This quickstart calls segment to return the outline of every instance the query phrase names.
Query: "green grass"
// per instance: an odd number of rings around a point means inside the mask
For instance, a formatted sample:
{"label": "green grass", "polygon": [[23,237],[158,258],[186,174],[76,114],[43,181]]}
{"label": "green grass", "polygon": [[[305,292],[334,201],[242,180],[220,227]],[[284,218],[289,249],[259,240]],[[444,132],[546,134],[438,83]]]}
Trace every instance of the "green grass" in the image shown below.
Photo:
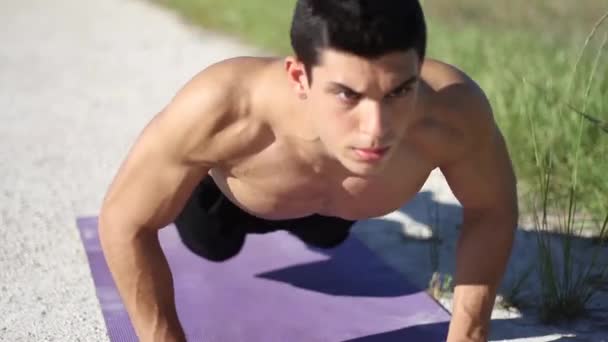
{"label": "green grass", "polygon": [[284,53],[289,52],[288,29],[294,4],[294,0],[263,0],[243,1],[229,0],[225,1],[209,0],[152,0],[175,10],[190,22],[210,29],[214,29],[233,34],[256,46],[278,53]]}
{"label": "green grass", "polygon": [[[477,81],[486,92],[493,106],[497,122],[504,134],[518,175],[523,215],[535,218],[540,254],[537,274],[541,283],[541,312],[561,311],[566,317],[577,316],[592,296],[593,289],[587,280],[596,276],[586,267],[581,274],[575,272],[569,260],[572,247],[568,236],[577,236],[583,228],[605,233],[608,220],[608,123],[608,59],[605,45],[608,38],[608,23],[599,27],[586,45],[585,38],[608,7],[606,0],[539,0],[531,2],[526,0],[425,0],[423,4],[429,26],[429,56],[456,65]],[[278,54],[291,53],[287,32],[295,0],[214,1],[210,0],[152,0],[176,10],[193,23],[233,34],[252,44]],[[546,236],[542,234],[547,229],[565,234],[559,250],[566,262],[559,264]],[[547,320],[559,319],[545,314]]]}
{"label": "green grass", "polygon": [[[532,201],[535,225],[537,232],[539,282],[540,286],[540,318],[546,322],[576,319],[584,315],[591,300],[602,289],[597,286],[608,281],[608,264],[599,260],[600,253],[605,246],[601,238],[605,236],[608,223],[608,210],[604,211],[605,217],[599,227],[600,244],[588,251],[589,256],[584,263],[577,263],[574,256],[576,252],[574,245],[575,239],[580,236],[585,227],[586,220],[582,219],[580,213],[586,213],[580,209],[582,194],[580,184],[580,168],[585,166],[581,161],[585,161],[585,129],[589,123],[597,124],[599,120],[586,114],[598,68],[603,59],[604,50],[608,41],[608,33],[602,34],[603,38],[594,53],[588,53],[593,56],[589,71],[585,70],[579,75],[580,67],[584,65],[583,59],[589,50],[589,44],[597,33],[602,24],[608,17],[608,11],[595,25],[582,48],[575,63],[571,81],[565,89],[567,94],[576,87],[580,87],[582,96],[577,104],[573,100],[566,108],[562,107],[564,111],[574,111],[579,114],[578,123],[570,127],[576,127],[576,139],[569,147],[571,166],[569,179],[556,179],[556,162],[553,151],[550,146],[546,146],[537,133],[538,127],[534,120],[535,116],[528,112],[537,176],[535,196],[537,200]],[[551,235],[556,229],[548,224],[549,216],[557,216],[557,231],[562,235],[557,247]],[[560,201],[553,197],[561,192],[564,200]],[[576,79],[583,79],[578,84]]]}

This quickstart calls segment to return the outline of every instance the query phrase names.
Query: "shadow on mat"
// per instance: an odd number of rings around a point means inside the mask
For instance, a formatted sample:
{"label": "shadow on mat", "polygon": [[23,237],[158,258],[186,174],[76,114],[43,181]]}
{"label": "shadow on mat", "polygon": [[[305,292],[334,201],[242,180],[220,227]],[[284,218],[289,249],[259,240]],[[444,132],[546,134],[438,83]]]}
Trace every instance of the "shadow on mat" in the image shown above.
{"label": "shadow on mat", "polygon": [[310,249],[327,255],[330,259],[292,266],[256,275],[257,277],[287,283],[299,288],[339,296],[388,297],[395,297],[419,293],[420,290],[410,285],[403,276],[380,259],[356,238],[351,237],[340,246],[334,249],[325,250],[309,247]]}
{"label": "shadow on mat", "polygon": [[[256,275],[258,277],[290,284],[296,287],[332,295],[375,297],[395,297],[413,294],[423,291],[422,287],[413,285],[402,273],[395,269],[363,243],[353,235],[341,245],[332,249],[320,249],[308,245],[309,249],[327,256],[328,260],[296,265]],[[428,214],[427,202],[432,200],[432,192],[421,192],[409,203],[399,209],[416,221],[423,222],[427,221],[425,214]],[[375,226],[373,230],[380,234],[380,230],[397,232],[395,236],[401,234],[401,224],[379,218],[366,220],[369,225],[372,221]],[[460,209],[458,206],[449,206],[442,205],[441,212],[449,211],[450,215],[456,216]],[[425,269],[425,265],[419,265],[419,272],[430,279],[431,274]]]}
{"label": "shadow on mat", "polygon": [[[258,277],[290,284],[296,287],[332,295],[375,297],[397,297],[422,292],[421,286],[415,286],[404,277],[402,273],[390,266],[380,256],[373,252],[353,234],[351,237],[341,245],[333,249],[321,249],[308,246],[309,249],[327,256],[328,260],[290,266],[285,268],[256,275]],[[401,209],[405,213],[417,221],[424,222],[427,218],[423,215],[428,212],[425,204],[432,199],[432,193],[422,192],[415,197],[412,201]],[[398,232],[394,236],[401,234],[401,224],[390,220],[376,219],[368,219],[366,223],[374,225],[374,231],[387,230]],[[426,277],[428,272],[423,265],[420,265],[420,273]],[[459,208],[455,206],[450,206],[450,213],[458,212]],[[444,213],[445,208],[441,208]],[[409,248],[405,246],[401,248]]]}
{"label": "shadow on mat", "polygon": [[436,342],[442,342],[446,340],[449,326],[449,322],[439,322],[441,323],[424,324],[405,328],[387,332],[379,333],[372,335],[345,340],[340,342],[392,342],[413,341]]}
{"label": "shadow on mat", "polygon": [[[445,341],[449,328],[449,322],[439,322],[441,323],[424,324],[362,337],[340,341],[343,342],[384,342],[417,341],[434,342]],[[541,331],[531,332],[533,331],[522,332],[520,328],[525,322],[521,319],[494,319],[492,322],[491,334],[489,340],[493,341],[518,339],[525,338],[537,338],[557,333],[554,331]],[[581,341],[575,337],[556,337],[555,341]]]}

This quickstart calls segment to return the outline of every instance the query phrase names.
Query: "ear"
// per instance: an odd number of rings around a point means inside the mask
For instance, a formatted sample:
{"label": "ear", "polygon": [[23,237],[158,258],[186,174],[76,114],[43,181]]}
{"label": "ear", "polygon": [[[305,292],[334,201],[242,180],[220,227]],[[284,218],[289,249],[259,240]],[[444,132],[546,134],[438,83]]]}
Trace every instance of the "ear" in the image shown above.
{"label": "ear", "polygon": [[304,64],[296,58],[292,56],[290,56],[285,59],[285,70],[287,74],[288,79],[291,83],[294,91],[298,97],[303,98],[303,99],[307,97],[307,93],[309,89],[309,85],[306,73]]}

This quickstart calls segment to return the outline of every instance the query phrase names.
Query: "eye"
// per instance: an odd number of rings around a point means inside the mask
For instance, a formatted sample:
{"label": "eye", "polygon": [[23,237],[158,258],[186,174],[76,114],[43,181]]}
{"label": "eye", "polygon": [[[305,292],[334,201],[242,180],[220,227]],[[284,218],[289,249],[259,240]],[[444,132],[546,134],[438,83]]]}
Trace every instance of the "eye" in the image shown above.
{"label": "eye", "polygon": [[388,94],[387,98],[393,98],[406,96],[411,90],[412,88],[408,86],[407,87],[403,87],[399,88],[392,92]]}
{"label": "eye", "polygon": [[343,89],[338,93],[338,97],[342,100],[348,102],[353,102],[358,101],[361,97],[361,95],[353,91],[347,89]]}

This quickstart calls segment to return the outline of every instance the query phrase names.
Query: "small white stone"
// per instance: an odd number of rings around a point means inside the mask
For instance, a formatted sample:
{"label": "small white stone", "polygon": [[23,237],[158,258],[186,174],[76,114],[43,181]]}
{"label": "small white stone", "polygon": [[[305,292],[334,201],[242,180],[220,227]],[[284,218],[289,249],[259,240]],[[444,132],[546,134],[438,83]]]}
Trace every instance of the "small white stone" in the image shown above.
{"label": "small white stone", "polygon": [[413,223],[408,224],[404,224],[402,227],[402,231],[405,236],[409,238],[420,240],[429,240],[435,238],[433,230],[429,227],[425,225]]}

